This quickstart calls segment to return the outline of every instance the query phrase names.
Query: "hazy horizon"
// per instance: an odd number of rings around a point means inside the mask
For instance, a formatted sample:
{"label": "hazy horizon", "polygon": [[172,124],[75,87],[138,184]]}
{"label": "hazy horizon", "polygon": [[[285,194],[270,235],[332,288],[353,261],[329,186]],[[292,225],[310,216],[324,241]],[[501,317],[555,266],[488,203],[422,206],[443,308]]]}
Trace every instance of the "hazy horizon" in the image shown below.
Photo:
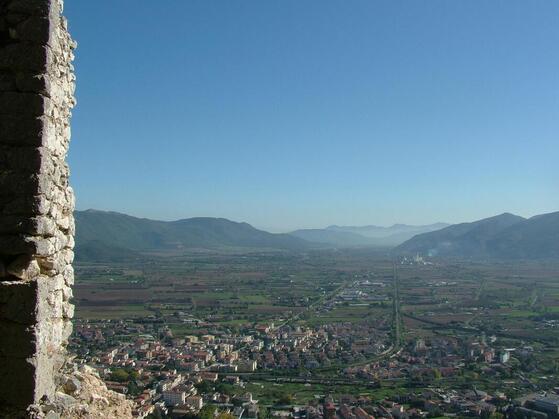
{"label": "hazy horizon", "polygon": [[333,1],[172,2],[163,7],[147,2],[101,0],[96,2],[67,2],[65,9],[76,42],[77,106],[74,110],[69,160],[78,208],[108,209],[154,219],[175,219],[196,216],[222,217],[242,221],[270,231],[288,231],[298,228],[320,228],[331,224],[360,225],[424,224],[471,221],[510,211],[526,217],[559,209],[557,158],[559,154],[559,49],[558,3],[494,2],[444,2],[354,1],[352,7]]}
{"label": "hazy horizon", "polygon": [[337,223],[332,223],[321,225],[303,225],[284,228],[257,224],[245,219],[237,219],[221,215],[210,216],[202,214],[187,216],[182,216],[174,218],[164,218],[152,217],[134,213],[112,209],[90,208],[78,208],[79,211],[86,211],[90,210],[97,211],[115,212],[124,214],[139,218],[145,218],[160,221],[175,221],[183,219],[202,217],[223,218],[236,222],[245,222],[258,229],[274,233],[288,233],[296,230],[307,229],[323,229],[331,226],[348,227],[360,227],[367,226],[390,227],[396,224],[403,224],[413,226],[420,226],[431,225],[440,223],[449,225],[477,221],[481,219],[496,216],[505,213],[511,213],[527,219],[534,216],[557,211],[550,211],[528,215],[516,213],[509,211],[503,211],[474,219],[467,219],[451,222],[443,220],[423,223],[415,223],[399,221],[388,224],[377,223],[373,221],[359,224]]}

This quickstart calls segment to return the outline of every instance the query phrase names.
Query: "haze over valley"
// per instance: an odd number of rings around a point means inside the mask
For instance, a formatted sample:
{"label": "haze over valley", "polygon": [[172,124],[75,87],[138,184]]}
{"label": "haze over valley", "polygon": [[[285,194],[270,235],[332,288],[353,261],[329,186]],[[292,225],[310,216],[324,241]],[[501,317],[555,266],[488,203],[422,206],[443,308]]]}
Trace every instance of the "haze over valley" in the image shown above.
{"label": "haze over valley", "polygon": [[330,226],[323,229],[302,229],[285,234],[271,233],[257,229],[244,222],[236,222],[223,218],[199,217],[167,222],[135,217],[120,213],[94,210],[76,211],[76,248],[78,260],[100,260],[138,257],[142,252],[154,254],[175,254],[189,250],[284,251],[296,252],[315,249],[368,247],[382,249],[395,256],[404,255],[417,255],[433,257],[448,257],[468,259],[528,259],[535,260],[559,257],[559,212],[539,215],[528,219],[507,213],[477,221],[452,225],[442,223],[420,226],[398,224],[388,227],[371,225],[363,226]]}

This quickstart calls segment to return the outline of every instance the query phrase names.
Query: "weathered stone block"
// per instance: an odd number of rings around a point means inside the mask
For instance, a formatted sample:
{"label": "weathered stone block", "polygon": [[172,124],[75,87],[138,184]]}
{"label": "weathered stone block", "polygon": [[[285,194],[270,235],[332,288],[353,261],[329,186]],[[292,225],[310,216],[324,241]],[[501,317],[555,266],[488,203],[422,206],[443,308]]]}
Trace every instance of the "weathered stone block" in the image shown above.
{"label": "weathered stone block", "polygon": [[45,216],[33,217],[22,215],[14,215],[10,216],[5,216],[0,218],[0,234],[7,234],[11,235],[16,234],[25,234],[50,237],[55,235],[57,230],[57,226],[54,220]]}
{"label": "weathered stone block", "polygon": [[0,406],[4,407],[13,406],[17,407],[19,406],[26,407],[36,402],[35,397],[35,390],[38,372],[35,366],[26,359],[10,357],[0,357],[0,365],[2,365],[2,374],[0,374],[0,386],[3,390],[0,393]]}
{"label": "weathered stone block", "polygon": [[37,195],[33,196],[27,195],[20,196],[6,195],[2,196],[0,193],[0,213],[3,215],[23,214],[27,216],[32,215],[43,215],[48,213],[52,203],[43,195]]}
{"label": "weathered stone block", "polygon": [[75,307],[73,304],[67,303],[63,306],[64,313],[64,317],[67,319],[72,319],[74,316]]}
{"label": "weathered stone block", "polygon": [[17,42],[0,48],[0,69],[14,71],[24,71],[40,73],[46,71],[49,64],[49,54],[48,47],[26,42]]}
{"label": "weathered stone block", "polygon": [[17,90],[23,92],[33,92],[49,96],[52,88],[50,76],[43,74],[39,74],[24,72],[18,72],[15,77],[15,82]]}
{"label": "weathered stone block", "polygon": [[[26,114],[22,115],[6,113],[7,110],[0,111],[0,144],[10,145],[29,146],[41,147],[45,131],[49,127],[44,125],[44,120],[39,116],[31,114]],[[0,93],[0,97],[4,94],[5,93]]]}
{"label": "weathered stone block", "polygon": [[0,236],[0,254],[5,255],[33,254],[36,249],[36,243],[30,242],[24,237],[17,235],[8,235],[6,236]]}
{"label": "weathered stone block", "polygon": [[49,42],[50,34],[50,22],[48,18],[43,16],[34,15],[28,18],[16,26],[15,31],[16,38],[20,40],[29,41],[46,44]]}
{"label": "weathered stone block", "polygon": [[13,91],[17,90],[17,80],[15,75],[11,72],[0,72],[0,92],[9,91]]}
{"label": "weathered stone block", "polygon": [[37,171],[40,170],[42,161],[42,152],[41,148],[33,147],[13,147],[0,144],[0,167],[2,167],[4,171],[23,172]]}
{"label": "weathered stone block", "polygon": [[26,237],[26,242],[33,244],[33,254],[40,257],[52,256],[63,248],[59,242],[58,244],[57,238],[53,237],[48,238],[38,237]]}
{"label": "weathered stone block", "polygon": [[0,320],[0,334],[3,340],[11,343],[11,345],[0,345],[0,358],[25,359],[34,356],[36,349],[35,335],[33,326],[23,327],[19,324]]}
{"label": "weathered stone block", "polygon": [[56,412],[53,409],[46,414],[45,419],[61,419],[61,418],[60,414]]}
{"label": "weathered stone block", "polygon": [[4,20],[8,27],[10,37],[12,40],[16,40],[15,31],[14,26],[22,22],[30,16],[27,13],[9,12],[4,15]]}
{"label": "weathered stone block", "polygon": [[68,377],[64,383],[63,388],[65,392],[71,395],[72,394],[78,393],[81,389],[81,383],[77,378],[73,377]]}
{"label": "weathered stone block", "polygon": [[48,16],[50,9],[50,3],[42,0],[15,0],[8,3],[7,8],[8,11],[13,12],[29,15]]}
{"label": "weathered stone block", "polygon": [[13,196],[43,194],[47,197],[51,197],[54,192],[54,186],[48,176],[43,174],[18,173],[16,172],[4,171],[6,172],[0,172],[0,194]]}
{"label": "weathered stone block", "polygon": [[74,284],[74,271],[72,266],[71,265],[67,265],[62,272],[66,285],[70,287]]}
{"label": "weathered stone block", "polygon": [[7,268],[7,272],[11,275],[16,277],[24,281],[29,281],[39,276],[41,272],[38,262],[30,255],[21,255],[9,264]]}
{"label": "weathered stone block", "polygon": [[50,98],[36,93],[20,92],[2,92],[0,95],[0,114],[25,115],[38,117],[44,115],[52,116],[58,112],[54,104]]}
{"label": "weathered stone block", "polygon": [[[37,286],[36,282],[4,281],[0,283],[0,322],[24,325],[23,330],[28,326],[32,326],[36,321],[37,315]],[[2,338],[2,342],[5,342]]]}

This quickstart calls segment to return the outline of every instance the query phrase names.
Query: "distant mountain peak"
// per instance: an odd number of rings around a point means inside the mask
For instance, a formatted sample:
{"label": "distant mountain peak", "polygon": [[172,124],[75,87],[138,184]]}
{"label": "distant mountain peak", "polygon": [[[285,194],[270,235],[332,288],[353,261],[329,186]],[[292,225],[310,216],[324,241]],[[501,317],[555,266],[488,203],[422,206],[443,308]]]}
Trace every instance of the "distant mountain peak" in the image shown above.
{"label": "distant mountain peak", "polygon": [[347,226],[331,225],[323,229],[306,229],[294,231],[291,234],[309,241],[317,242],[337,246],[373,246],[392,247],[400,244],[417,234],[436,230],[447,226],[448,224],[440,223],[429,225],[417,226],[402,224],[395,224],[389,227],[384,227],[375,225],[357,226]]}
{"label": "distant mountain peak", "polygon": [[493,217],[489,217],[488,219],[496,219],[500,218],[513,219],[520,219],[524,220],[525,218],[521,216],[508,212],[503,212],[505,213],[502,213]]}

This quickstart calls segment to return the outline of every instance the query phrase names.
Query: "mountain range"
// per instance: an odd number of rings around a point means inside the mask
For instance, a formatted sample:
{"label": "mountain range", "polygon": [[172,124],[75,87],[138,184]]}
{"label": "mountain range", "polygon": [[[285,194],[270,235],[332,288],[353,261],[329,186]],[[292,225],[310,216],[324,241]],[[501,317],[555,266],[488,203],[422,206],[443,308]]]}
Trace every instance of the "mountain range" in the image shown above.
{"label": "mountain range", "polygon": [[419,254],[429,256],[486,259],[509,259],[513,258],[534,259],[559,257],[559,212],[552,213],[526,218],[507,213],[473,222],[450,225],[441,223],[421,226],[398,224],[389,227],[369,226],[332,226],[322,229],[297,230],[288,234],[275,234],[260,230],[244,222],[236,222],[221,218],[200,217],[171,221],[157,221],[114,212],[88,210],[75,212],[76,228],[76,259],[84,261],[114,261],[134,259],[145,253],[167,254],[195,250],[266,250],[299,251],[321,248],[344,248],[360,246],[391,247],[394,255]]}
{"label": "mountain range", "polygon": [[221,218],[200,217],[171,221],[159,221],[135,217],[121,213],[93,210],[75,211],[76,229],[76,254],[78,259],[97,260],[104,260],[124,257],[128,258],[133,257],[141,252],[175,252],[184,250],[242,248],[286,250],[298,251],[308,248],[309,243],[301,239],[285,234],[274,234],[259,230],[246,223],[240,223]]}
{"label": "mountain range", "polygon": [[333,225],[323,229],[303,229],[294,231],[289,234],[308,241],[322,243],[327,245],[343,247],[362,246],[368,246],[391,247],[398,245],[418,234],[439,230],[450,225],[445,223],[435,223],[437,224],[423,225],[418,226],[401,224],[395,224],[389,227],[385,227],[372,225],[364,226],[341,226]]}
{"label": "mountain range", "polygon": [[559,257],[559,211],[532,217],[527,219],[513,214],[507,213],[473,222],[452,225],[437,231],[417,235],[394,249],[395,254],[418,254],[433,256],[466,258],[513,259],[546,259]]}

